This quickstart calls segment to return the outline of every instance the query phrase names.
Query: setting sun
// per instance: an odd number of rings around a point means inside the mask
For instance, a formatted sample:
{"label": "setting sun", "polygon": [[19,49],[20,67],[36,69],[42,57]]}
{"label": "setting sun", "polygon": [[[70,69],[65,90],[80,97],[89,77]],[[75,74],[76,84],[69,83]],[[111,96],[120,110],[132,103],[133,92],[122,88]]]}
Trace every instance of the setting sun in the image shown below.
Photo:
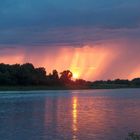
{"label": "setting sun", "polygon": [[79,76],[78,72],[74,72],[73,74],[73,78],[76,79],[80,78],[79,77]]}

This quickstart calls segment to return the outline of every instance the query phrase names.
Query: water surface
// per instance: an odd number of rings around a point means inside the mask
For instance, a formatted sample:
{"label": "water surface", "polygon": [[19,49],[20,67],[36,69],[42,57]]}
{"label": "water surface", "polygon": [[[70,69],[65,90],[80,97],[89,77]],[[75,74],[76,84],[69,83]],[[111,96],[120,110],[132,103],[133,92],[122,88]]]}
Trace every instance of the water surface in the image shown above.
{"label": "water surface", "polygon": [[57,91],[33,91],[27,92],[23,91],[17,92],[0,92],[0,139],[3,140],[124,140],[128,132],[140,130],[140,89],[119,89],[117,90],[97,90]]}

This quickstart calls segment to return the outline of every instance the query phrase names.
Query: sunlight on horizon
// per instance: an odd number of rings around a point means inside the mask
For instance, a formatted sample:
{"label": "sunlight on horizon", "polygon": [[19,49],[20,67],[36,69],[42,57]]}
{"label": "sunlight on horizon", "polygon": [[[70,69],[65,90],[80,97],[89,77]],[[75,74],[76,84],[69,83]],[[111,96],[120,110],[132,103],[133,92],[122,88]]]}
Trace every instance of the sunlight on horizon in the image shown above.
{"label": "sunlight on horizon", "polygon": [[140,76],[139,69],[138,65],[135,68],[133,62],[131,62],[131,67],[130,65],[128,70],[128,65],[124,64],[126,58],[122,61],[119,56],[124,56],[125,50],[124,48],[124,50],[116,45],[103,44],[99,44],[97,45],[87,45],[80,47],[72,47],[64,46],[66,47],[61,47],[57,50],[47,47],[49,48],[40,48],[42,49],[35,48],[31,50],[19,49],[14,49],[4,50],[5,54],[3,54],[0,58],[0,62],[3,63],[10,64],[21,63],[19,64],[30,62],[28,63],[32,63],[35,67],[43,67],[46,69],[47,73],[48,74],[52,72],[52,70],[56,69],[59,73],[63,71],[64,70],[70,70],[73,74],[73,78],[74,80],[78,79],[82,79],[91,81],[98,80],[105,80],[118,78],[129,79],[135,78]]}
{"label": "sunlight on horizon", "polygon": [[73,77],[71,77],[75,80],[80,78],[80,71],[79,73],[80,69],[78,66],[77,68],[73,68],[69,70],[73,73]]}
{"label": "sunlight on horizon", "polygon": [[79,74],[75,72],[73,72],[73,77],[74,79],[78,79],[79,78]]}
{"label": "sunlight on horizon", "polygon": [[[63,71],[64,70],[70,70],[73,74],[73,79],[74,79],[95,80],[99,78],[101,79],[104,75],[104,71],[109,67],[113,60],[117,58],[117,53],[114,53],[115,49],[111,47],[107,47],[107,48],[103,45],[86,45],[82,47],[70,47],[64,46],[66,47],[60,47],[59,50],[51,50],[51,48],[43,48],[39,50],[35,48],[26,53],[26,51],[24,50],[16,50],[16,51],[15,55],[9,56],[11,55],[7,55],[4,57],[0,57],[1,62],[13,64],[14,63],[24,63],[29,62],[34,64],[35,66],[40,67],[45,67],[47,72],[47,74],[52,72],[53,69],[56,69],[59,73]],[[13,57],[17,58],[19,59],[13,59]],[[41,52],[41,56],[39,55]]]}

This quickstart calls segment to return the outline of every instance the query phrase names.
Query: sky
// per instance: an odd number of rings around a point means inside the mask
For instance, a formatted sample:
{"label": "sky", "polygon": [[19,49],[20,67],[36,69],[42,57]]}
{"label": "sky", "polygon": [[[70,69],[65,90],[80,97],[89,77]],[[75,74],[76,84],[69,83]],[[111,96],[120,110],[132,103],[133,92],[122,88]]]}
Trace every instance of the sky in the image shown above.
{"label": "sky", "polygon": [[28,62],[33,63],[36,67],[42,66],[46,68],[47,73],[50,73],[53,69],[57,69],[60,72],[66,69],[70,69],[78,78],[82,78],[88,80],[98,80],[103,79],[103,80],[120,78],[123,79],[132,79],[136,77],[140,77],[140,45],[140,1],[138,0],[1,0],[0,3],[0,63],[7,63],[11,64],[18,63],[24,63]]}

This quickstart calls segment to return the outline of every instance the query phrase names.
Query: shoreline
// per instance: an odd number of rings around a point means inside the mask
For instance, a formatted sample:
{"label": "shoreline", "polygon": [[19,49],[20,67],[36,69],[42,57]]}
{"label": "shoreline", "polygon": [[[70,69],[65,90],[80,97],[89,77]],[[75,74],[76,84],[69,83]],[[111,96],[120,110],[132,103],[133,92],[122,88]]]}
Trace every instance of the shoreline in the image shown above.
{"label": "shoreline", "polygon": [[9,91],[42,91],[49,90],[47,91],[55,90],[53,91],[68,90],[102,90],[109,89],[107,90],[111,89],[110,90],[112,89],[116,90],[114,89],[140,89],[140,87],[138,86],[108,86],[104,87],[106,86],[102,86],[86,87],[54,87],[38,86],[0,86],[0,92]]}

